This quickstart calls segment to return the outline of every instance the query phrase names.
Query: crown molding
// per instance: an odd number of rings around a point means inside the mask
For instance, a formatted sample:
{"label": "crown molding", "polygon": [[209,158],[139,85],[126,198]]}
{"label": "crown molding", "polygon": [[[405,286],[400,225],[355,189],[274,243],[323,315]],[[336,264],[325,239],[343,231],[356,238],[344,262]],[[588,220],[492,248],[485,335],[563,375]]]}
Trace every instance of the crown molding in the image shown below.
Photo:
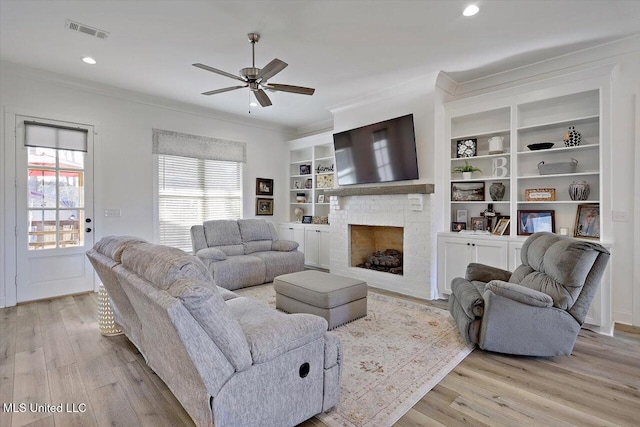
{"label": "crown molding", "polygon": [[333,119],[334,118],[318,122],[317,122],[297,128],[297,132],[295,138],[300,138],[317,134],[329,132],[333,131],[334,126],[333,123]]}
{"label": "crown molding", "polygon": [[2,60],[0,64],[0,69],[3,76],[9,75],[14,77],[53,84],[84,92],[135,103],[221,121],[268,131],[282,132],[292,137],[297,134],[294,128],[254,119],[250,120],[240,116],[165,98],[90,81],[61,74],[8,61]]}

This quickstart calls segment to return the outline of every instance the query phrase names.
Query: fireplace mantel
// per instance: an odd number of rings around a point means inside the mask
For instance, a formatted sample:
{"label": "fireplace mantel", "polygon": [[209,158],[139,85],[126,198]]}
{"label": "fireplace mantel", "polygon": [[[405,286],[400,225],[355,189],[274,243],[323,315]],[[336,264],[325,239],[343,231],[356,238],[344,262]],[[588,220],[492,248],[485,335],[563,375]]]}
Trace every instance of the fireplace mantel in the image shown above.
{"label": "fireplace mantel", "polygon": [[324,195],[335,196],[351,196],[374,195],[385,195],[408,194],[430,194],[434,193],[434,184],[411,184],[407,185],[394,185],[370,187],[343,187],[324,190]]}

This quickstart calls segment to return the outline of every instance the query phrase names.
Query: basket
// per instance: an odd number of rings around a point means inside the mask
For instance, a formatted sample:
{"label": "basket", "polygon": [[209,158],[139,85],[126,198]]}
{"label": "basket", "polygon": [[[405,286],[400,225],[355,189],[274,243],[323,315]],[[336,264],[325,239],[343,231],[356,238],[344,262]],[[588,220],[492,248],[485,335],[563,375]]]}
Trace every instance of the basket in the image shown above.
{"label": "basket", "polygon": [[540,175],[563,174],[571,173],[575,173],[578,162],[577,160],[572,158],[570,162],[565,162],[545,164],[544,160],[538,163],[538,168]]}

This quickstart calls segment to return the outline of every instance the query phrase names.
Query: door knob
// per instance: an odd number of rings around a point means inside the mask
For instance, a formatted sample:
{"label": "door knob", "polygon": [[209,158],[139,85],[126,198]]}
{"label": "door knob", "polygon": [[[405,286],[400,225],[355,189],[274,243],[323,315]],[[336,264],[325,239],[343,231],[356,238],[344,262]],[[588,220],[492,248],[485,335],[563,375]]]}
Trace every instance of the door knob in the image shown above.
{"label": "door knob", "polygon": [[86,218],[85,221],[87,223],[91,223],[92,222],[91,218]]}
{"label": "door knob", "polygon": [[89,233],[93,230],[92,229],[88,227],[84,230],[88,233]]}

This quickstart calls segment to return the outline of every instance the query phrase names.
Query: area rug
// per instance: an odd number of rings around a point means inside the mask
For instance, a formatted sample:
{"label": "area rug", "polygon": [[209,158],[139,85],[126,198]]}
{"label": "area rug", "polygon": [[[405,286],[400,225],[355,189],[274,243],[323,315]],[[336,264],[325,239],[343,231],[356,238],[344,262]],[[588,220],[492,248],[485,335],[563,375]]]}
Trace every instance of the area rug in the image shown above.
{"label": "area rug", "polygon": [[[376,293],[368,292],[368,313],[366,317],[336,328],[332,332],[339,336],[343,347],[343,364],[340,403],[332,411],[316,416],[324,423],[332,427],[390,426],[398,420],[472,351],[473,347],[466,344],[462,339],[447,311]],[[275,294],[272,284],[268,284],[234,291],[240,295],[257,299],[275,307]]]}

